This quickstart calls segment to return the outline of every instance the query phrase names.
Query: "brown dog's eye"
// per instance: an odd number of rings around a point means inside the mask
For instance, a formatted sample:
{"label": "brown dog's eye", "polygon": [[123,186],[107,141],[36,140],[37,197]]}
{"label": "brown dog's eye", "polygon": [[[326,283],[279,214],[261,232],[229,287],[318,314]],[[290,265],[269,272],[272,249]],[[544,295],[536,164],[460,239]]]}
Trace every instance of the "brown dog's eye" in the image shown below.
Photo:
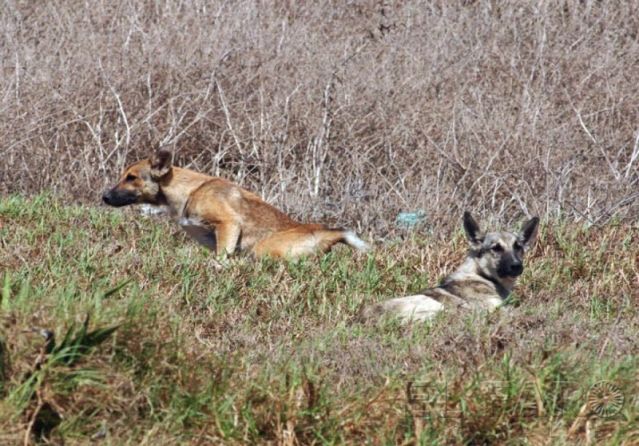
{"label": "brown dog's eye", "polygon": [[128,175],[127,176],[125,180],[128,182],[131,182],[136,180],[138,178],[134,175],[130,174]]}
{"label": "brown dog's eye", "polygon": [[490,249],[495,252],[502,252],[504,250],[502,246],[498,244],[496,244]]}

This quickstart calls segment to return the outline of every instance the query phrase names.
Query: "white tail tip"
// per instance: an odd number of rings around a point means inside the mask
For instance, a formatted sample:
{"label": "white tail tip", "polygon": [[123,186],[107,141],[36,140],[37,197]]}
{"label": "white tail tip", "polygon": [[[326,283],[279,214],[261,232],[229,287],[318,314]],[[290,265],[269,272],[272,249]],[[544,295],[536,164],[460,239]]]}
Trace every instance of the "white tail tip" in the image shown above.
{"label": "white tail tip", "polygon": [[370,246],[356,235],[353,231],[344,231],[344,241],[349,245],[354,248],[363,252],[369,251]]}

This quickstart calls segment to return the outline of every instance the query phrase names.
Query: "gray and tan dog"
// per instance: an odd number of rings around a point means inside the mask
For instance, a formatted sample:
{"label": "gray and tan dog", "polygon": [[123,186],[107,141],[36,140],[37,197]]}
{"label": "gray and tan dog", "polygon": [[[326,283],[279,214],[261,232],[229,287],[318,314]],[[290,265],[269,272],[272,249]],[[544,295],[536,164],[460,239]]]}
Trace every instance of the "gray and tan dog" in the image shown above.
{"label": "gray and tan dog", "polygon": [[479,226],[469,212],[465,212],[463,218],[464,229],[470,245],[469,253],[463,264],[454,272],[445,278],[442,284],[437,287],[425,290],[421,294],[391,299],[363,309],[362,316],[364,320],[377,319],[384,315],[395,316],[403,322],[431,320],[438,312],[446,308],[480,309],[492,311],[501,306],[512,290],[518,276],[522,274],[524,253],[534,243],[537,233],[539,219],[535,217],[526,222],[520,233],[504,232],[489,232],[483,235]]}

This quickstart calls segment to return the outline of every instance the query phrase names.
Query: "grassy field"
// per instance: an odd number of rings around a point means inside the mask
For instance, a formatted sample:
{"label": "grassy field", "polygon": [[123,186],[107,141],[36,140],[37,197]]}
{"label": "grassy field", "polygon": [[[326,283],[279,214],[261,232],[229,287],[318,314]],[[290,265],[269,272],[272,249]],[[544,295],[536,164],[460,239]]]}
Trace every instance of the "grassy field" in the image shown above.
{"label": "grassy field", "polygon": [[[639,3],[568,0],[560,2],[376,0],[297,2],[131,0],[37,2],[4,0],[0,9],[0,359],[0,446],[27,443],[131,445],[216,444],[638,444],[639,260]],[[148,156],[156,143],[173,152],[175,164],[234,181],[297,218],[352,228],[376,244],[366,256],[341,247],[325,257],[289,262],[235,258],[219,262],[164,219],[96,206],[97,197],[132,162]],[[357,321],[361,306],[434,285],[463,259],[467,247],[459,225],[464,210],[505,225],[538,215],[543,221],[540,237],[509,305],[496,315],[446,313],[431,323],[404,327],[390,321],[374,327]],[[594,413],[589,402],[606,388],[622,399],[607,416]],[[414,234],[397,227],[397,217],[402,212],[425,216]]]}
{"label": "grassy field", "polygon": [[[113,211],[97,207],[68,205],[51,194],[27,199],[11,195],[0,200],[0,444],[21,444],[27,440],[47,439],[56,444],[215,444],[509,444],[635,444],[639,443],[638,374],[639,229],[614,222],[598,229],[552,222],[544,224],[511,304],[498,314],[444,314],[431,324],[401,327],[391,321],[378,326],[361,325],[356,318],[361,305],[433,285],[464,257],[465,243],[460,230],[441,239],[417,237],[377,244],[371,254],[361,255],[341,248],[324,257],[286,263],[238,258],[223,261],[221,268],[207,252],[186,239],[176,227],[158,218],[140,216],[136,210]],[[605,418],[582,411],[596,382],[609,381],[624,399],[620,409]]]}

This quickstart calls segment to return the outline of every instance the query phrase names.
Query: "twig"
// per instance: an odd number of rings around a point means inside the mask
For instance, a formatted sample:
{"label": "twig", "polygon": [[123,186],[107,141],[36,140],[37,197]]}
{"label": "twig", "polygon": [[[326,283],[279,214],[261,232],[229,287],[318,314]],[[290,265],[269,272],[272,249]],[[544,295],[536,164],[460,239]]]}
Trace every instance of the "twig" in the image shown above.
{"label": "twig", "polygon": [[38,404],[35,409],[32,415],[26,430],[25,432],[23,444],[25,446],[29,446],[31,437],[32,430],[38,415],[44,405],[44,402],[42,398],[39,390],[36,390],[37,400],[38,398]]}
{"label": "twig", "polygon": [[581,408],[575,420],[571,426],[568,431],[568,437],[574,436],[581,428],[587,420],[589,415],[590,410],[587,402]]}
{"label": "twig", "polygon": [[626,179],[630,175],[631,169],[632,166],[634,162],[639,156],[639,131],[637,131],[634,145],[632,153],[629,161],[626,167],[625,177]]}
{"label": "twig", "polygon": [[[47,355],[51,352],[55,341],[55,337],[53,332],[49,330],[36,328],[31,328],[30,331],[40,333],[45,339],[45,343],[41,346],[40,351],[34,363],[33,368],[34,373],[41,370],[42,365],[46,360]],[[41,389],[37,388],[35,391],[37,399],[37,405],[32,415],[31,415],[29,423],[25,432],[23,444],[26,446],[30,445],[30,440],[34,425],[40,412],[44,406],[45,403],[41,393]]]}
{"label": "twig", "polygon": [[585,132],[602,154],[614,176],[616,180],[620,180],[621,176],[618,170],[614,166],[611,161],[608,155],[587,127],[582,118],[580,111],[573,105],[571,100],[571,105],[578,119],[580,125]]}
{"label": "twig", "polygon": [[230,112],[227,104],[223,90],[219,82],[216,77],[215,84],[217,88],[222,107],[224,113],[227,126],[233,138],[239,153],[242,154],[242,149],[240,141],[233,127],[231,120]]}

